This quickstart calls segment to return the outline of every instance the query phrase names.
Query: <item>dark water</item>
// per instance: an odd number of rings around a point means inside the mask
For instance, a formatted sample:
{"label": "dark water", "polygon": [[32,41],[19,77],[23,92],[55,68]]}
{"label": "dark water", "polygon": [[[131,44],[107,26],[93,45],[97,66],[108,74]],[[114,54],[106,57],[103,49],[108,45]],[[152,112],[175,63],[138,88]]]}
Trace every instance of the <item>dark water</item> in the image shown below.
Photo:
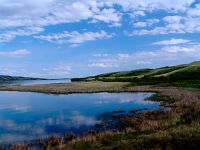
{"label": "dark water", "polygon": [[143,100],[153,94],[151,93],[106,93],[84,94],[58,95],[50,95],[38,93],[12,92],[0,92],[0,143],[2,144],[19,142],[24,141],[37,139],[48,135],[55,134],[62,134],[68,132],[74,132],[80,134],[87,131],[88,129],[93,128],[97,124],[99,124],[103,121],[98,116],[104,113],[110,112],[121,109],[125,110],[138,109],[146,109],[150,110],[155,109],[159,107],[159,103]]}
{"label": "dark water", "polygon": [[4,86],[17,85],[31,85],[40,84],[44,84],[59,83],[68,83],[72,81],[69,79],[62,79],[60,80],[21,80],[17,81],[16,79],[16,81],[12,81],[0,82],[0,86]]}

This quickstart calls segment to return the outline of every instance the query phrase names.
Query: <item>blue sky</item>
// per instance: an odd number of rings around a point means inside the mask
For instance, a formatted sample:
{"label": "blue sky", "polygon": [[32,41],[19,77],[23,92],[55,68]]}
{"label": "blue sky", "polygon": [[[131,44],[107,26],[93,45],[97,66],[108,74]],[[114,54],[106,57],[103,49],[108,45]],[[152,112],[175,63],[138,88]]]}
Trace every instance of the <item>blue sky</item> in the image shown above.
{"label": "blue sky", "polygon": [[27,76],[52,78],[75,77],[79,77],[114,71],[128,70],[144,68],[152,68],[192,62],[200,59],[200,0],[195,0],[125,0],[36,0],[32,1],[22,0],[0,0],[0,74],[8,75]]}

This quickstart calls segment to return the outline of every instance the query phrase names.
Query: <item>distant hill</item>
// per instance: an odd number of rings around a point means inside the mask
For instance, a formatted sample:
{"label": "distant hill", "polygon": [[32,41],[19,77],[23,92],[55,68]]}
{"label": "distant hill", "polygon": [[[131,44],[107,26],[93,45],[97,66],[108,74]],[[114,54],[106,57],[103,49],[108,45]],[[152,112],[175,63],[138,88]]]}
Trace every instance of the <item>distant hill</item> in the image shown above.
{"label": "distant hill", "polygon": [[75,78],[71,80],[74,81],[95,81],[116,82],[131,82],[136,85],[159,84],[176,84],[174,85],[192,84],[200,87],[200,61],[199,61],[188,64],[179,65],[175,66],[165,67],[153,69],[143,69],[128,71],[115,72],[111,73],[101,74],[96,76],[92,76],[84,78]]}
{"label": "distant hill", "polygon": [[0,82],[10,81],[23,80],[38,80],[42,78],[36,78],[26,77],[22,77],[12,76],[0,75]]}

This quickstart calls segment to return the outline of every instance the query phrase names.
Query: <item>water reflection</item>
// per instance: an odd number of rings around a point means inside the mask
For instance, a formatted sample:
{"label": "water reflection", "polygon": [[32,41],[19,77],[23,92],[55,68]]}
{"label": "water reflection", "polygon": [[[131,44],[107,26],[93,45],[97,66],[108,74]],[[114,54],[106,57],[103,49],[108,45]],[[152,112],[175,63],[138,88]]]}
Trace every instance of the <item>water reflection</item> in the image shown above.
{"label": "water reflection", "polygon": [[4,104],[0,105],[0,110],[11,110],[21,112],[28,112],[28,111],[30,108],[31,107],[27,105],[23,105],[11,104]]}
{"label": "water reflection", "polygon": [[49,95],[37,93],[11,92],[0,92],[0,143],[8,143],[21,142],[25,140],[31,140],[41,138],[53,134],[58,134],[62,135],[66,132],[73,132],[79,134],[83,133],[90,129],[94,128],[96,124],[101,124],[104,118],[98,117],[102,114],[116,110],[121,109],[125,110],[138,109],[155,109],[159,107],[159,103],[143,100],[153,94],[151,93],[108,93],[86,94],[57,95]]}
{"label": "water reflection", "polygon": [[134,94],[134,98],[133,98],[131,93],[122,94],[110,93],[111,94],[105,93],[100,93],[98,94],[97,94],[100,99],[102,99],[97,102],[97,104],[98,104],[110,103],[117,102],[121,104],[125,103],[146,104],[152,104],[155,102],[146,100],[144,100],[146,96],[147,97],[148,97],[152,95],[152,93],[136,93]]}

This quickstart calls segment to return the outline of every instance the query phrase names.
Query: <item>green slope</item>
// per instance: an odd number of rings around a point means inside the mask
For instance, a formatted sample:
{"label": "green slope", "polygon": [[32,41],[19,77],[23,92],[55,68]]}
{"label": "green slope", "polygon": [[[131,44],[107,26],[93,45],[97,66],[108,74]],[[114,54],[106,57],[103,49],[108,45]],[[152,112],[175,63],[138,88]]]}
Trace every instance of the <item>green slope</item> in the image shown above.
{"label": "green slope", "polygon": [[19,80],[37,80],[41,78],[37,78],[25,77],[20,77],[12,76],[0,75],[0,82],[10,81]]}
{"label": "green slope", "polygon": [[131,82],[135,84],[135,85],[154,84],[175,84],[180,85],[187,84],[196,84],[196,86],[200,87],[200,60],[199,62],[195,62],[188,64],[179,65],[175,66],[165,67],[153,69],[145,69],[128,71],[116,72],[104,74],[83,78],[75,78],[71,80],[74,81],[96,81],[115,82],[120,82],[118,81],[125,82]]}

